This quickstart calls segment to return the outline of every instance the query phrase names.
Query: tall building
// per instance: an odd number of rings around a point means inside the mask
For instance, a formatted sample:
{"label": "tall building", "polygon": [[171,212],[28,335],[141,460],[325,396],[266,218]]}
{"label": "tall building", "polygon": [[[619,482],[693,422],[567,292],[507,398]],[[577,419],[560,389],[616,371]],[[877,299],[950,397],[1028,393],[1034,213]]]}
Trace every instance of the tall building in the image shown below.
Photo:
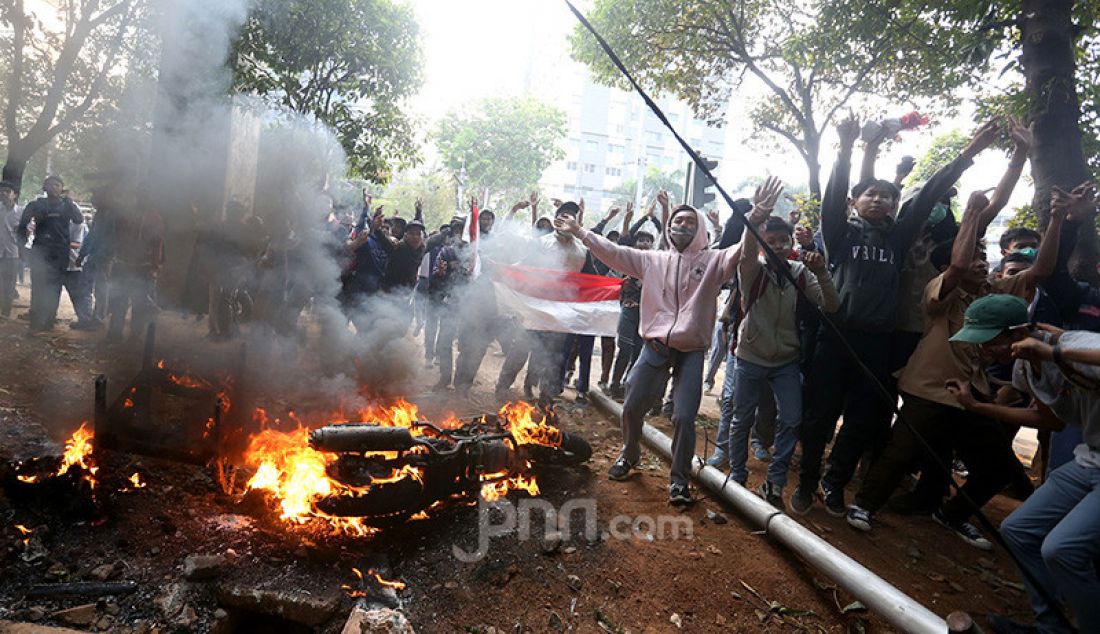
{"label": "tall building", "polygon": [[[541,190],[548,196],[575,200],[584,199],[588,210],[602,214],[616,201],[615,189],[629,181],[636,182],[650,166],[666,173],[678,172],[683,179],[689,158],[676,141],[636,94],[595,84],[584,66],[567,58],[558,58],[555,63],[543,66],[541,74],[533,62],[528,73],[528,90],[546,98],[545,91],[536,89],[534,78],[538,77],[537,86],[554,86],[552,104],[568,112],[568,137],[564,143],[565,157],[551,166],[540,181]],[[695,118],[687,105],[670,98],[661,98],[657,103],[682,136],[705,157],[722,161],[725,145],[725,131],[708,125]]]}

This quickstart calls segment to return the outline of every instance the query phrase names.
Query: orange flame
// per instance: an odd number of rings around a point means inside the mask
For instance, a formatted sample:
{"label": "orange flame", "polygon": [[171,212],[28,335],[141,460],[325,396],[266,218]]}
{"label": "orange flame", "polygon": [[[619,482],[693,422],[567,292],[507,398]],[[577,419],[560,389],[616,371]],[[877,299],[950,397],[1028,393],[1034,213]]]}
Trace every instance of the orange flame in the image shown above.
{"label": "orange flame", "polygon": [[[253,421],[261,430],[250,438],[244,458],[245,465],[255,470],[246,485],[247,490],[259,489],[270,492],[278,505],[281,519],[289,523],[302,524],[313,518],[322,518],[344,533],[367,534],[374,531],[360,519],[329,516],[315,507],[320,498],[363,491],[362,487],[354,487],[330,478],[327,468],[337,458],[331,454],[314,451],[308,444],[309,428],[293,411],[288,413],[289,421],[297,427],[292,431],[278,431],[280,420],[272,420],[264,409],[258,407],[253,414]],[[521,402],[508,404],[500,410],[500,422],[513,436],[518,445],[538,444],[550,446],[561,446],[561,431],[549,424],[532,405]],[[335,410],[317,423],[335,420],[408,428],[416,436],[435,433],[429,428],[415,423],[421,420],[417,406],[402,400],[388,406],[374,405],[358,410],[353,417]],[[524,491],[531,495],[539,495],[539,489],[529,463],[518,473],[508,471],[482,476],[481,496],[489,501],[496,500],[515,490]],[[370,486],[391,483],[410,478],[424,481],[421,468],[406,465],[385,475],[372,477]],[[450,414],[439,427],[459,428],[463,423]],[[396,452],[377,452],[374,456],[390,459],[398,457]],[[413,517],[419,520],[428,516],[422,512]]]}
{"label": "orange flame", "polygon": [[18,481],[30,484],[36,483],[38,480],[38,475],[17,475],[16,477]]}
{"label": "orange flame", "polygon": [[137,489],[144,488],[148,485],[142,479],[139,472],[134,472],[128,479],[130,483],[130,488]]}
{"label": "orange flame", "polygon": [[25,537],[21,540],[24,547],[28,546],[30,539],[29,535],[33,534],[33,530],[19,524],[15,524],[14,527]]}
{"label": "orange flame", "polygon": [[560,429],[547,424],[546,418],[536,421],[533,415],[539,412],[535,407],[525,402],[518,402],[505,404],[499,412],[499,416],[507,422],[507,427],[519,445],[536,444],[557,447],[561,446],[562,436]]}
{"label": "orange flame", "polygon": [[87,428],[87,423],[85,420],[66,443],[61,465],[57,473],[58,476],[64,475],[71,468],[75,466],[82,468],[86,472],[85,478],[93,489],[96,484],[95,475],[99,468],[92,462],[93,438],[93,432]]}

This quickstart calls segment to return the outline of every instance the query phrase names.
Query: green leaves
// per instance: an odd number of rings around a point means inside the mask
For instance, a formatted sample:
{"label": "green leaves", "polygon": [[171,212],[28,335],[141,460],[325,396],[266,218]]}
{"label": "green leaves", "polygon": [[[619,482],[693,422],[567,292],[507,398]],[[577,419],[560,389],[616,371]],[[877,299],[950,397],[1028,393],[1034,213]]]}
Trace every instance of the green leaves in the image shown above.
{"label": "green leaves", "polygon": [[433,136],[446,166],[457,175],[465,169],[467,190],[474,194],[486,189],[492,192],[507,190],[509,195],[526,197],[525,192],[533,188],[549,165],[565,155],[558,143],[566,136],[566,116],[563,111],[532,98],[494,98],[476,102],[464,109],[448,113],[438,124]]}
{"label": "green leaves", "polygon": [[351,173],[379,183],[386,181],[392,168],[410,166],[419,160],[419,148],[414,132],[414,123],[405,112],[405,100],[419,90],[422,82],[422,54],[419,44],[419,29],[410,5],[396,0],[258,0],[234,48],[234,87],[318,120],[334,128],[347,157]]}

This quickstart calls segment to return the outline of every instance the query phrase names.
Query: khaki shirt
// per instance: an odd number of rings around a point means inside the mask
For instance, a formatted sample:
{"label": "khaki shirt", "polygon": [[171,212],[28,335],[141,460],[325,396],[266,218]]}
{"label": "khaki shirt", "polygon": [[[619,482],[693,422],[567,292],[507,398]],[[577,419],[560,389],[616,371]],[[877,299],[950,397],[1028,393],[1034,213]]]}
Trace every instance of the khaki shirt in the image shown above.
{"label": "khaki shirt", "polygon": [[949,338],[962,328],[967,307],[977,298],[987,294],[1011,294],[1030,302],[1036,289],[1021,275],[996,280],[976,294],[968,293],[958,286],[941,299],[940,292],[944,277],[941,273],[926,285],[922,304],[925,314],[924,333],[916,349],[899,377],[898,386],[900,391],[938,403],[962,409],[958,402],[945,388],[945,382],[950,379],[970,382],[980,391],[991,394],[984,370],[984,365],[979,358],[979,347],[972,344],[950,342]]}

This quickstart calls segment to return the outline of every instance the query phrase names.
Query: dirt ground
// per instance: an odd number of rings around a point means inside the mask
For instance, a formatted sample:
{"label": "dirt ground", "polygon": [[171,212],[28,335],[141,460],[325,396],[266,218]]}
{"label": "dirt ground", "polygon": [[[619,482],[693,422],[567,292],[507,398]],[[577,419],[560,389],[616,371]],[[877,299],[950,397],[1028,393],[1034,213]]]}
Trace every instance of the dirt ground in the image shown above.
{"label": "dirt ground", "polygon": [[[491,539],[485,558],[467,563],[456,559],[453,548],[473,551],[478,541],[478,508],[459,506],[368,538],[333,536],[322,526],[290,527],[270,517],[250,515],[221,493],[204,469],[122,454],[107,457],[100,490],[104,513],[83,514],[62,499],[0,500],[0,619],[72,626],[57,611],[94,602],[92,619],[78,629],[125,632],[174,631],[338,631],[353,602],[339,586],[355,582],[350,569],[371,567],[408,584],[399,595],[405,613],[418,632],[719,632],[887,632],[892,628],[782,548],[766,540],[716,500],[704,499],[682,513],[667,505],[667,465],[646,451],[640,475],[626,482],[611,482],[604,476],[619,449],[618,425],[593,408],[566,402],[558,408],[562,428],[588,438],[595,452],[587,466],[540,472],[542,496],[557,508],[572,500],[594,500],[598,538],[585,537],[578,521],[563,542],[544,542],[538,521],[529,540],[515,533]],[[927,519],[882,514],[872,535],[858,533],[818,508],[800,522],[942,616],[960,608],[977,617],[991,611],[1025,617],[1029,612],[1016,572],[1004,551],[980,552],[964,544]],[[109,368],[117,375],[137,365],[135,351],[101,343],[103,333],[79,333],[62,326],[49,335],[26,336],[26,322],[14,319],[0,322],[0,463],[16,445],[47,437],[60,442],[92,414],[93,377]],[[285,621],[220,609],[219,593],[231,586],[293,589],[333,603],[323,625],[294,629]],[[485,413],[499,408],[491,390],[501,358],[492,347],[469,401],[461,403],[453,392],[431,392],[436,372],[425,367],[418,382],[422,392],[407,396],[428,415]],[[23,596],[32,583],[105,580],[137,582],[136,592],[107,599],[34,599]],[[194,341],[195,356],[233,359],[233,344],[203,341],[204,325],[164,312],[160,329]],[[193,554],[221,554],[228,560],[214,582],[188,582],[182,578],[183,559]],[[707,397],[700,418],[700,454],[705,430],[714,439],[718,407]],[[999,496],[986,510],[997,523],[1017,502]],[[15,523],[34,530],[35,557],[29,560]],[[624,519],[633,529],[625,539],[599,536]],[[750,459],[750,487],[760,481],[766,464]],[[148,486],[127,491],[126,477],[138,470]],[[668,432],[668,419],[654,417],[650,422]],[[680,533],[660,529],[680,520]],[[30,291],[21,286],[23,308]]]}

